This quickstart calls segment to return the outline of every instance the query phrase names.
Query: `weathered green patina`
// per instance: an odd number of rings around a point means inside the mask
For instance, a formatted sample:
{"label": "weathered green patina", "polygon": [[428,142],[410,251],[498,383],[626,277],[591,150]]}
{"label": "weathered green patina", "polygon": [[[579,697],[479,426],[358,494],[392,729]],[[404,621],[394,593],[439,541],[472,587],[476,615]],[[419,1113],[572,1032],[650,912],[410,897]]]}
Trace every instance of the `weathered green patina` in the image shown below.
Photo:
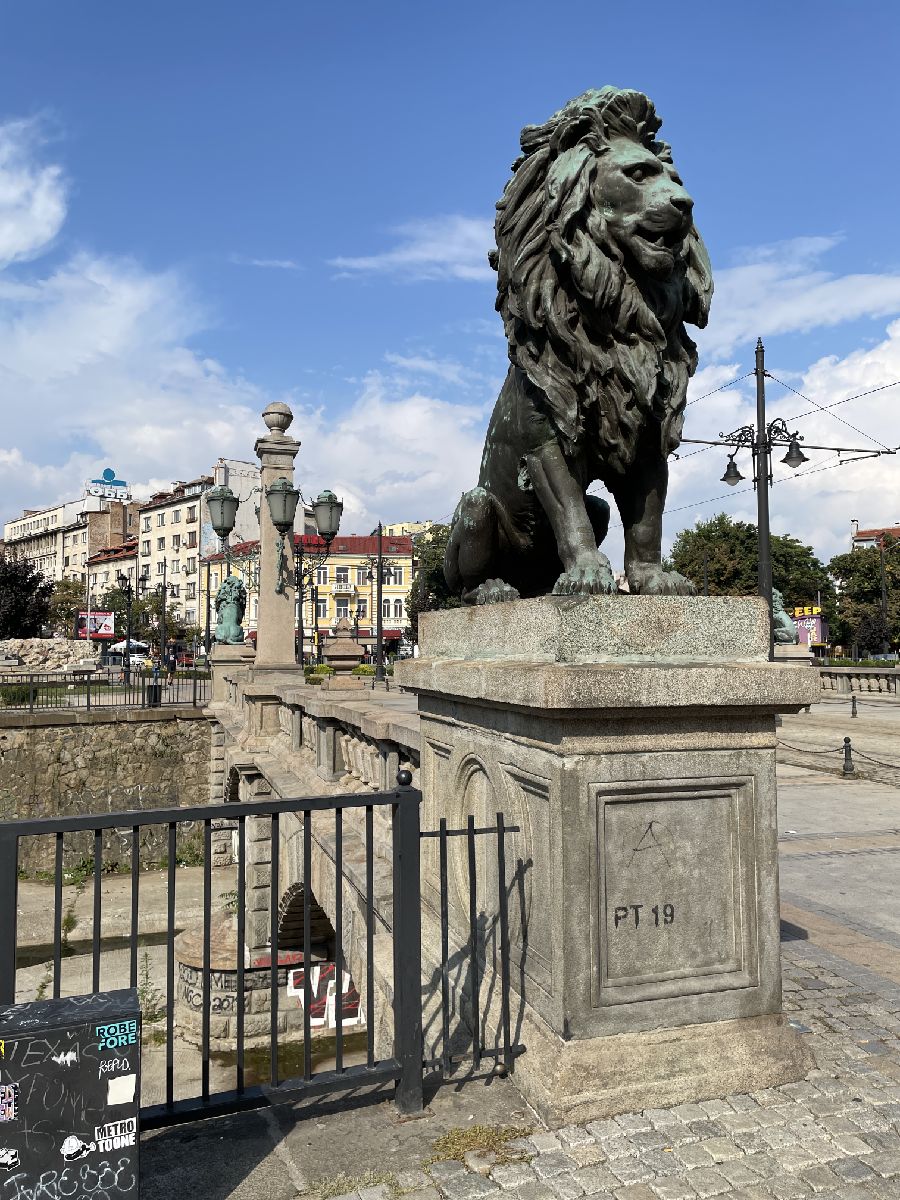
{"label": "weathered green patina", "polygon": [[796,626],[793,620],[786,611],[782,595],[779,590],[772,588],[773,640],[776,644],[798,644],[799,639]]}
{"label": "weathered green patina", "polygon": [[214,636],[215,643],[226,644],[243,644],[245,637],[241,624],[246,610],[246,590],[241,580],[235,576],[228,575],[224,580],[215,597],[215,605],[217,620]]}
{"label": "weathered green patina", "polygon": [[610,522],[607,501],[585,493],[600,480],[615,499],[625,531],[625,571],[631,592],[680,593],[694,590],[687,579],[661,566],[661,523],[667,487],[667,457],[680,443],[688,381],[698,365],[696,350],[684,324],[706,325],[713,287],[708,254],[692,220],[693,203],[673,165],[669,147],[656,137],[661,123],[650,100],[639,92],[607,87],[575,98],[541,126],[526,126],[521,135],[522,154],[497,208],[496,249],[489,257],[498,274],[498,308],[504,320],[511,365],[489,425],[477,487],[463,495],[456,512],[445,563],[448,584],[469,603],[486,603],[528,595],[614,592],[617,586],[608,560],[597,550]]}

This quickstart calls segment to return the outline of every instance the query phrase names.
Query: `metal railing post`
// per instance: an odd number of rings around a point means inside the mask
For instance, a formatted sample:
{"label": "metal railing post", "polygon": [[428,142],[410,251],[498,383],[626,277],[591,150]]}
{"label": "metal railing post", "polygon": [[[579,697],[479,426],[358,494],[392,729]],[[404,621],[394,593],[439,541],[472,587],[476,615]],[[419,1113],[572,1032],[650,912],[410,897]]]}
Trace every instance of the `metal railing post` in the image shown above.
{"label": "metal railing post", "polygon": [[18,837],[15,831],[0,830],[0,1004],[14,1004],[16,988],[17,889],[18,883]]}
{"label": "metal railing post", "polygon": [[412,777],[409,771],[399,771],[400,794],[392,807],[394,866],[393,886],[394,1028],[394,1055],[400,1068],[394,1101],[401,1115],[421,1112],[423,1107],[423,1039],[422,1016],[420,854],[420,814],[421,792],[410,788]]}
{"label": "metal railing post", "polygon": [[843,740],[843,762],[842,771],[844,775],[851,775],[855,774],[855,769],[852,757],[852,746],[850,736],[845,736]]}
{"label": "metal railing post", "polygon": [[854,693],[851,698],[851,718],[857,718],[858,714],[857,709],[857,697]]}
{"label": "metal railing post", "polygon": [[34,708],[35,690],[34,679],[34,675],[29,675],[29,713],[33,715]]}

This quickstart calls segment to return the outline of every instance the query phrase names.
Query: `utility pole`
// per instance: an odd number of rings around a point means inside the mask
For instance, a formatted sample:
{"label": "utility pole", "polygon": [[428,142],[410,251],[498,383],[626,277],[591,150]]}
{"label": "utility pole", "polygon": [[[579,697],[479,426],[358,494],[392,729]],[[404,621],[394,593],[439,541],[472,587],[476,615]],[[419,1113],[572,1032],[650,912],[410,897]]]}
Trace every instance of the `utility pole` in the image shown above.
{"label": "utility pole", "polygon": [[[887,595],[885,565],[884,544],[884,534],[882,533],[879,539],[880,561],[881,591],[881,613],[885,629],[887,626]],[[888,641],[883,638],[882,645],[882,653],[887,654],[890,649],[890,645]]]}
{"label": "utility pole", "polygon": [[385,677],[384,669],[382,595],[383,587],[383,527],[380,520],[377,527],[376,604],[376,649],[375,682],[382,682]]}
{"label": "utility pole", "polygon": [[772,613],[772,572],[769,515],[769,502],[770,450],[766,419],[764,349],[762,340],[758,338],[755,357],[757,429],[755,451],[755,480],[757,495],[758,521],[758,593],[765,599],[769,614],[769,660],[774,661],[774,651]]}

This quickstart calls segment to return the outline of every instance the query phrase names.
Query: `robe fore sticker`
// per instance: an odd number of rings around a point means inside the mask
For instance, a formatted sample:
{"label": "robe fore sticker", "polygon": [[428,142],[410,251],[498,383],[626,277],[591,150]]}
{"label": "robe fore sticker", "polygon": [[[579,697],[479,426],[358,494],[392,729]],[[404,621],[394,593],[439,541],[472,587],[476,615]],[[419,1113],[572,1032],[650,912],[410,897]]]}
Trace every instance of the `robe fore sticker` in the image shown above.
{"label": "robe fore sticker", "polygon": [[132,1019],[103,1025],[97,1025],[96,1030],[99,1050],[112,1049],[136,1045],[137,1041],[137,1021]]}

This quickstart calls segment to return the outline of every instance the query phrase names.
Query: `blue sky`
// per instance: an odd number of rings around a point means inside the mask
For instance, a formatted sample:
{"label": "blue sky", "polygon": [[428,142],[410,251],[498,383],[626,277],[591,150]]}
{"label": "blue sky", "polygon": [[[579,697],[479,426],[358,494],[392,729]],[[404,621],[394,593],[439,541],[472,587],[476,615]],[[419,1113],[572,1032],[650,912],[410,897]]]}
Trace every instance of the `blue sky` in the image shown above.
{"label": "blue sky", "polygon": [[[5,4],[0,25],[0,485],[3,513],[69,496],[106,464],[144,490],[209,469],[218,453],[250,458],[261,408],[273,397],[293,404],[303,488],[335,487],[347,500],[346,531],[366,532],[376,520],[448,516],[461,490],[475,482],[483,428],[507,362],[487,259],[493,214],[524,124],[541,120],[585,88],[610,83],[643,89],[655,100],[715,266],[717,289],[694,396],[749,370],[757,333],[766,339],[769,369],[823,404],[900,377],[900,252],[895,235],[898,12],[891,4],[596,3],[312,5],[198,0],[137,5],[21,0]],[[866,524],[900,520],[896,459],[881,459],[797,479],[773,490],[773,523],[831,555],[846,544],[851,515]],[[725,457],[716,451],[674,464],[667,534],[719,509],[753,518],[752,494],[712,505]],[[691,407],[686,435],[706,438],[751,418],[748,382]],[[900,444],[900,387],[836,410],[890,447]],[[861,446],[860,434],[827,417],[802,422],[808,441]],[[772,415],[792,416],[811,407],[771,385]]]}

